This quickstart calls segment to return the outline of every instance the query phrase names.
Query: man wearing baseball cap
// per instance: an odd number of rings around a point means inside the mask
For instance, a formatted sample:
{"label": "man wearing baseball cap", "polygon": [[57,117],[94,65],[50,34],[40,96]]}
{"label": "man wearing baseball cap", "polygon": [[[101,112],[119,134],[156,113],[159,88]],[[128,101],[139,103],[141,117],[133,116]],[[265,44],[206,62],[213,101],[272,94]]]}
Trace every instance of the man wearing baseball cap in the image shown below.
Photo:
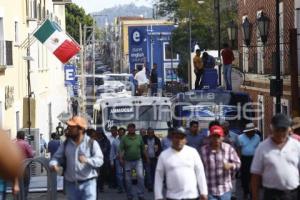
{"label": "man wearing baseball cap", "polygon": [[201,148],[201,157],[204,164],[205,171],[208,188],[208,200],[215,200],[219,199],[226,200],[231,200],[232,182],[234,172],[240,168],[241,163],[237,153],[234,148],[230,145],[223,142],[224,138],[224,131],[222,127],[218,125],[210,127],[209,143]]}
{"label": "man wearing baseball cap", "polygon": [[242,164],[241,165],[241,179],[243,191],[244,199],[248,199],[248,198],[250,194],[250,187],[251,175],[250,171],[251,165],[255,151],[258,146],[260,142],[260,138],[258,134],[257,133],[257,129],[254,124],[255,123],[250,123],[246,124],[245,128],[242,134],[238,137],[238,141],[241,159]]}
{"label": "man wearing baseball cap", "polygon": [[98,175],[96,168],[99,168],[103,163],[103,155],[99,146],[98,143],[85,134],[85,130],[87,129],[87,121],[83,117],[75,116],[67,121],[68,128],[67,126],[66,138],[65,142],[61,144],[58,150],[54,155],[50,162],[50,166],[54,171],[59,172],[59,166],[63,166],[64,170],[64,177],[66,189],[67,199],[70,200],[96,200],[97,196],[96,183],[96,179]]}
{"label": "man wearing baseball cap", "polygon": [[252,190],[253,200],[259,200],[258,196],[260,185],[262,185],[264,190],[264,199],[269,200],[294,200],[299,199],[298,192],[299,188],[300,154],[300,143],[294,139],[290,137],[291,127],[291,119],[283,114],[276,114],[271,121],[271,135],[257,147],[251,167],[252,179]]}
{"label": "man wearing baseball cap", "polygon": [[156,169],[155,180],[155,200],[160,200],[164,199],[163,191],[164,189],[164,181],[166,181],[167,190],[166,193],[166,200],[184,200],[182,199],[190,200],[207,200],[207,187],[203,165],[201,160],[199,154],[195,148],[190,147],[186,145],[186,132],[184,128],[178,128],[173,131],[172,136],[172,146],[162,152],[159,157]]}

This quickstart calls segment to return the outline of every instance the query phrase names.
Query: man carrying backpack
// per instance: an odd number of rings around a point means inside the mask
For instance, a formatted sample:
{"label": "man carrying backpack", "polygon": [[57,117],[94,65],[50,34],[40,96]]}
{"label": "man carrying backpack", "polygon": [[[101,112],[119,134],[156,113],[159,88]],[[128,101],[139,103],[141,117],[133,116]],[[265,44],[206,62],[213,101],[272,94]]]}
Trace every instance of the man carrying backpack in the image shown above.
{"label": "man carrying backpack", "polygon": [[68,128],[67,126],[66,140],[59,148],[57,152],[54,155],[50,162],[51,169],[57,172],[59,171],[59,166],[63,166],[64,170],[64,175],[67,199],[70,200],[96,200],[97,196],[96,184],[96,179],[98,175],[97,170],[103,163],[103,155],[99,146],[98,143],[85,134],[85,131],[87,127],[87,123],[85,119],[79,116],[75,116],[67,121]]}

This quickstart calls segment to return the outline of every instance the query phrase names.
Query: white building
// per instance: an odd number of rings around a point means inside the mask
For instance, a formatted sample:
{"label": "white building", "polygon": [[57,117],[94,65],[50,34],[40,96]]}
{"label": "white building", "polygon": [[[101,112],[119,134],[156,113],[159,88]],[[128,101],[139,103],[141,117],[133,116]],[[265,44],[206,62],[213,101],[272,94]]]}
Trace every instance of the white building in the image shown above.
{"label": "white building", "polygon": [[[27,119],[28,121],[28,104],[23,102],[28,96],[27,65],[27,61],[23,59],[26,55],[27,47],[30,46],[30,56],[34,59],[30,63],[31,90],[32,94],[31,112],[31,127],[36,128],[48,138],[49,134],[54,130],[58,122],[57,116],[62,112],[68,110],[68,99],[67,90],[64,84],[64,65],[53,55],[38,41],[31,37],[32,42],[28,45],[28,35],[32,34],[45,18],[49,18],[57,22],[65,30],[65,5],[63,0],[13,0],[9,1],[5,0],[0,0],[0,68],[2,69],[0,73],[0,128],[7,130],[11,135],[11,137],[15,137],[16,130],[28,126]],[[2,46],[6,43],[6,47]]]}

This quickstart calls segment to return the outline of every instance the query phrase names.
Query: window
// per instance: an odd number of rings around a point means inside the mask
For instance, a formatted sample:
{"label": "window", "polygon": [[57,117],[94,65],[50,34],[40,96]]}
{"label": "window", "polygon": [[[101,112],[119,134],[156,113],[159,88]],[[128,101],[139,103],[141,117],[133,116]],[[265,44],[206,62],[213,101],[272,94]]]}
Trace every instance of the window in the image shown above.
{"label": "window", "polygon": [[0,102],[0,129],[4,128],[3,127],[3,123],[2,125],[3,121],[2,122],[3,119],[3,114],[2,105],[3,105],[1,101]]}
{"label": "window", "polygon": [[243,63],[242,61],[243,65],[243,70],[244,72],[248,72],[249,70],[249,48],[245,46],[244,45],[242,49],[243,53]]}
{"label": "window", "polygon": [[5,41],[6,53],[6,65],[10,66],[13,65],[13,52],[12,43],[14,42],[10,41]]}
{"label": "window", "polygon": [[[264,137],[264,130],[265,126],[264,119],[264,105],[265,107],[264,100],[264,96],[262,95],[258,95],[258,117],[257,115],[258,119],[258,123],[257,121],[259,131],[263,134],[261,135]],[[265,139],[263,138],[261,138],[263,139]]]}
{"label": "window", "polygon": [[279,20],[280,38],[280,62],[281,74],[284,74],[285,73],[284,66],[284,31],[285,33],[284,28],[284,19],[283,6],[283,2],[280,2],[280,8],[279,12],[280,12]]}
{"label": "window", "polygon": [[[256,30],[257,46],[257,73],[259,74],[263,74],[264,72],[264,48],[262,40],[260,36],[260,33],[258,28],[258,26]],[[262,11],[258,11],[257,14],[257,16],[258,18],[260,14],[261,16]]]}
{"label": "window", "polygon": [[16,113],[16,130],[18,131],[20,128],[20,113],[18,110]]}
{"label": "window", "polygon": [[15,44],[19,44],[19,25],[17,21],[15,21]]}
{"label": "window", "polygon": [[[281,99],[281,113],[286,115],[289,116],[290,116],[290,111],[289,100],[287,99]],[[276,112],[276,99],[274,96],[273,101],[273,114],[277,113]]]}
{"label": "window", "polygon": [[[173,52],[172,51],[172,49],[170,43],[164,43],[164,60],[172,60],[172,59],[176,61],[180,60],[179,59],[179,58],[178,54],[177,54]],[[173,56],[172,54],[173,53]]]}
{"label": "window", "polygon": [[[300,8],[297,8],[296,11],[296,22],[297,26],[296,24],[297,30],[297,38],[298,46],[297,44],[298,48],[298,55],[297,53],[298,57],[298,61],[300,61]],[[298,70],[300,73],[300,62],[298,62]]]}

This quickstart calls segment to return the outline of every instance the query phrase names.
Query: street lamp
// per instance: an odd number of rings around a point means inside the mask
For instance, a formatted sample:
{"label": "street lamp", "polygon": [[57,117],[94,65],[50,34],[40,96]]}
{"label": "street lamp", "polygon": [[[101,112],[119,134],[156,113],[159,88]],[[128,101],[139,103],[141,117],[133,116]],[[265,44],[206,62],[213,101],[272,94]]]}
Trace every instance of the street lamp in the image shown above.
{"label": "street lamp", "polygon": [[228,33],[229,40],[230,40],[232,44],[232,48],[234,46],[234,42],[236,39],[236,33],[237,27],[236,23],[232,20],[229,24],[227,29]]}
{"label": "street lamp", "polygon": [[264,45],[267,42],[268,34],[269,25],[270,21],[268,17],[267,17],[262,11],[257,19],[257,23],[261,39]]}
{"label": "street lamp", "polygon": [[248,19],[247,17],[243,20],[242,27],[243,35],[244,39],[243,37],[246,46],[250,46],[250,42],[251,42],[250,38],[251,34],[251,24]]}

